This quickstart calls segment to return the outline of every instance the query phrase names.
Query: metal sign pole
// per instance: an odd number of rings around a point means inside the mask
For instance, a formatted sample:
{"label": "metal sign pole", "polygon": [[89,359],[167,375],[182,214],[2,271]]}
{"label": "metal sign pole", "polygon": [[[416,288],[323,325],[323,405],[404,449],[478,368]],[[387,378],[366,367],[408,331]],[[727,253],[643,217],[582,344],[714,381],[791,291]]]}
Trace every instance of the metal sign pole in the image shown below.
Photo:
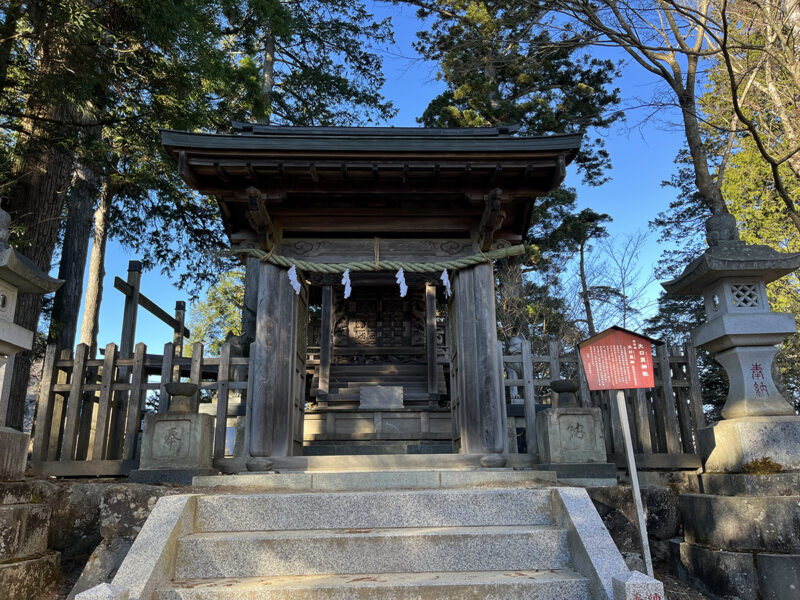
{"label": "metal sign pole", "polygon": [[647,573],[650,577],[654,576],[652,561],[646,527],[644,511],[642,503],[637,470],[636,466],[628,417],[627,406],[623,390],[617,390],[616,395],[616,399],[623,433],[627,462],[631,480],[633,496],[637,517],[642,549],[643,558],[645,562]]}

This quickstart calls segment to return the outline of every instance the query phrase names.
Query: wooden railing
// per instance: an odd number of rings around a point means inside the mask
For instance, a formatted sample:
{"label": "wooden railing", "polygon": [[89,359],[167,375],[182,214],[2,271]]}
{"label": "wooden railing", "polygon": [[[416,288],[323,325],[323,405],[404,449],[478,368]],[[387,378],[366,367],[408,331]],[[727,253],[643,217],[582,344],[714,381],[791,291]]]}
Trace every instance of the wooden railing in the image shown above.
{"label": "wooden railing", "polygon": [[173,343],[165,344],[163,355],[148,355],[144,343],[136,344],[132,359],[119,358],[116,343],[107,345],[102,359],[89,359],[87,345],[77,345],[74,355],[68,350],[59,352],[55,346],[47,347],[37,405],[32,462],[34,473],[41,475],[70,476],[106,476],[126,474],[138,466],[139,436],[143,414],[147,411],[166,412],[168,400],[165,388],[167,383],[180,379],[199,384],[198,395],[211,396],[216,404],[216,421],[214,447],[214,463],[224,461],[229,396],[232,391],[244,391],[247,386],[248,358],[234,356],[231,343],[224,344],[218,357],[204,357],[202,343],[193,344],[191,357],[175,357]]}
{"label": "wooden railing", "polygon": [[[231,393],[243,394],[247,387],[250,360],[237,355],[231,343],[224,344],[218,357],[204,357],[203,344],[194,344],[191,357],[176,357],[173,343],[166,344],[162,355],[148,355],[145,344],[137,344],[132,358],[120,358],[116,344],[107,345],[102,359],[88,359],[88,347],[80,344],[73,353],[50,346],[46,353],[37,406],[32,463],[35,474],[61,476],[101,476],[124,475],[137,467],[142,419],[146,411],[167,411],[166,383],[186,379],[199,385],[198,393],[215,408],[214,465],[221,469],[228,459],[225,449]],[[655,360],[656,388],[626,392],[637,463],[643,468],[696,468],[701,464],[695,452],[694,429],[705,424],[694,348],[658,348]],[[580,382],[578,398],[582,406],[597,406],[602,409],[608,458],[624,465],[620,419],[609,392],[589,392],[576,352],[564,352],[557,342],[551,342],[544,352],[534,353],[529,344],[523,346],[521,354],[503,356],[506,389],[517,386],[525,407],[517,414],[509,404],[509,430],[535,431],[535,408],[542,409],[557,399],[548,386],[553,378],[577,378]],[[512,366],[520,377],[507,377]],[[309,348],[312,360],[308,368],[313,369],[314,349]]]}
{"label": "wooden railing", "polygon": [[[625,391],[637,464],[642,468],[698,468],[701,462],[696,453],[694,431],[705,424],[695,349],[687,344],[681,347],[657,346],[654,358],[655,388]],[[514,409],[509,405],[509,428],[512,433],[524,428],[526,440],[536,440],[526,432],[535,431],[535,406],[541,409],[558,402],[557,395],[550,390],[550,381],[559,378],[577,379],[579,383],[578,399],[580,406],[596,406],[602,409],[608,458],[621,466],[625,464],[620,416],[610,392],[591,392],[588,388],[584,371],[577,352],[565,352],[558,342],[550,342],[545,353],[534,354],[529,344],[523,345],[521,354],[504,355],[505,388],[517,387],[524,404],[523,416],[514,416]],[[509,367],[517,371],[521,377],[509,378]],[[510,445],[512,451],[516,440],[512,439]]]}

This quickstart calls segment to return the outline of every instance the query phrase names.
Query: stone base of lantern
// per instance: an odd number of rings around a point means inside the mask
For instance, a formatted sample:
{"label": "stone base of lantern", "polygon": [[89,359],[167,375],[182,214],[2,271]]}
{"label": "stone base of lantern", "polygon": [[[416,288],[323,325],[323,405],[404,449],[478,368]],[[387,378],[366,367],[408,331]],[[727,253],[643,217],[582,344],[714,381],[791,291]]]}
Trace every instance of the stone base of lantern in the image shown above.
{"label": "stone base of lantern", "polygon": [[742,473],[746,464],[766,458],[780,465],[784,471],[800,471],[800,416],[770,416],[768,417],[745,417],[733,419],[726,419],[697,430],[697,439],[698,447],[706,472]]}
{"label": "stone base of lantern", "polygon": [[29,434],[21,432],[11,428],[5,427],[0,427],[0,481],[18,481],[24,479],[30,438]]}

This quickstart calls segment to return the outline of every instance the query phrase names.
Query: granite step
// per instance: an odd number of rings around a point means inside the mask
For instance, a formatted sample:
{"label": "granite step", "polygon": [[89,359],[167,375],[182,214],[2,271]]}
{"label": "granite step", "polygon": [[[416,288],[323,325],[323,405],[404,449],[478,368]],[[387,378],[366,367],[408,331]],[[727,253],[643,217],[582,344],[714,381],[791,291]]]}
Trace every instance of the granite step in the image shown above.
{"label": "granite step", "polygon": [[[284,473],[243,473],[232,475],[202,476],[193,478],[194,487],[222,489],[230,493],[277,493],[378,491],[386,495],[391,490],[426,490],[443,489],[460,490],[477,489],[485,491],[491,488],[500,489],[524,489],[529,491],[536,487],[554,485],[556,480],[555,471],[516,470],[508,469],[478,469],[466,470],[324,471],[315,471]],[[541,499],[540,509],[546,512],[547,506],[543,496],[536,496],[535,504]],[[213,500],[207,509],[211,511],[216,510],[213,506],[227,501]],[[533,502],[529,496],[523,499],[526,506]],[[200,500],[201,504],[209,501],[210,495]],[[544,524],[549,523],[546,518],[536,521]],[[509,501],[509,496],[498,496],[503,500]],[[460,498],[474,500],[461,495]]]}
{"label": "granite step", "polygon": [[522,600],[573,600],[589,597],[588,581],[573,571],[504,570],[500,571],[467,572],[395,573],[391,574],[375,573],[235,578],[215,580],[177,580],[169,587],[158,591],[158,600],[402,600],[433,598],[444,600],[507,600],[511,598]]}
{"label": "granite step", "polygon": [[379,573],[418,573],[442,571],[459,572],[470,571],[563,569],[568,562],[567,531],[550,526],[534,525],[509,527],[504,525],[483,527],[440,527],[376,529],[358,528],[327,530],[295,530],[203,533],[189,535],[179,541],[175,575],[176,579],[208,579],[268,576]]}
{"label": "granite step", "polygon": [[[311,492],[285,493],[220,494],[200,497],[197,505],[196,532],[208,532],[313,529],[418,528],[448,526],[490,526],[547,525],[551,523],[551,492],[549,488],[528,489],[520,488],[469,489],[382,490],[376,491],[318,493]],[[338,484],[369,485],[369,473],[360,473],[338,481]],[[327,477],[329,487],[337,484],[337,477]],[[319,484],[324,489],[324,476]]]}

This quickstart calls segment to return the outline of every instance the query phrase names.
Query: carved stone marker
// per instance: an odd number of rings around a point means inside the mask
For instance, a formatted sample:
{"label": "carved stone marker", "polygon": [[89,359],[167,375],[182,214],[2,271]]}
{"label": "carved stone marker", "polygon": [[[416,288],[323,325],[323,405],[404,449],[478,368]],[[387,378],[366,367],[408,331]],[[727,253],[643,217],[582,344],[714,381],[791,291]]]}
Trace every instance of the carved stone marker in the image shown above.
{"label": "carved stone marker", "polygon": [[191,483],[192,476],[215,474],[216,470],[212,468],[213,436],[214,417],[210,415],[198,413],[197,385],[192,383],[182,383],[175,382],[166,384],[166,391],[170,396],[169,411],[165,414],[146,414],[144,422],[139,470],[132,472],[130,477],[133,481]]}
{"label": "carved stone marker", "polygon": [[403,386],[386,386],[376,385],[374,386],[362,386],[360,389],[360,401],[359,408],[364,409],[382,409],[403,408]]}
{"label": "carved stone marker", "polygon": [[577,463],[606,462],[606,454],[601,409],[594,407],[578,407],[573,396],[578,387],[574,381],[551,381],[551,388],[559,395],[560,407],[546,409],[536,414],[536,434],[540,458],[543,463]]}

